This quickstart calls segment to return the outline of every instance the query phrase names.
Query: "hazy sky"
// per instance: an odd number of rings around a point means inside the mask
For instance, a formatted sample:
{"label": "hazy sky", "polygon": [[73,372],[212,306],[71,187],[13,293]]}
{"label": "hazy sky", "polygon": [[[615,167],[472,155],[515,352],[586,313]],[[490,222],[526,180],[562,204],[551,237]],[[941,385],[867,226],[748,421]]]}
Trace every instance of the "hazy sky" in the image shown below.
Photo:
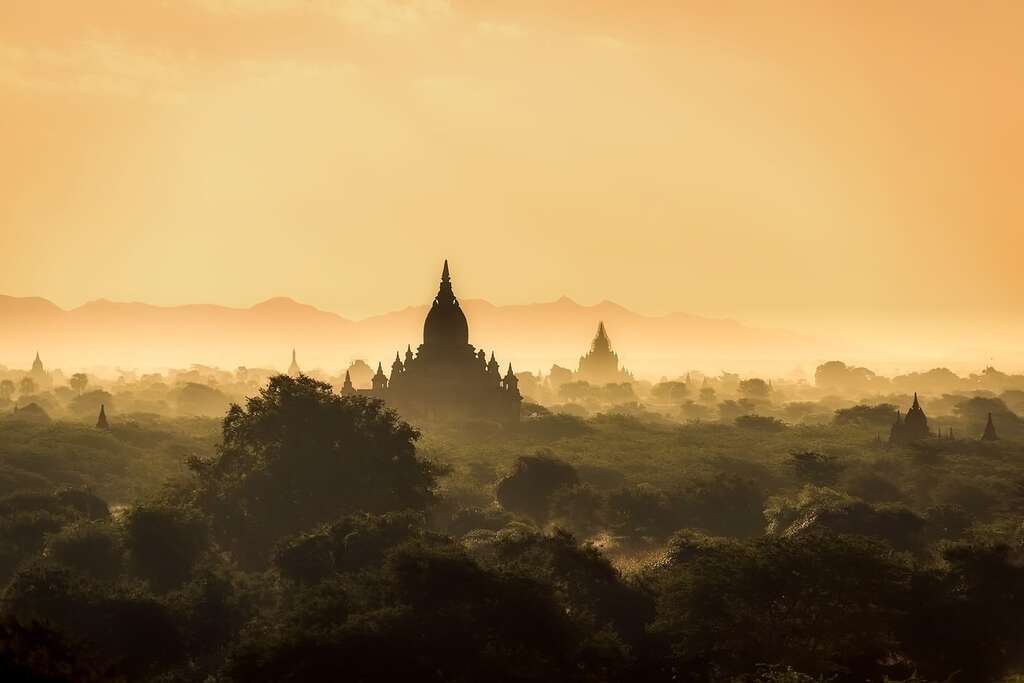
{"label": "hazy sky", "polygon": [[354,318],[423,302],[434,293],[441,258],[451,258],[458,294],[507,304],[551,300],[565,294],[587,304],[607,298],[643,312],[681,311],[734,317],[759,324],[866,333],[890,328],[901,317],[929,332],[970,344],[974,334],[1020,348],[1024,248],[1024,2],[781,2],[571,0],[2,0],[0,15],[0,294],[44,296],[65,307],[99,298],[168,304],[198,302],[246,305],[281,294]]}

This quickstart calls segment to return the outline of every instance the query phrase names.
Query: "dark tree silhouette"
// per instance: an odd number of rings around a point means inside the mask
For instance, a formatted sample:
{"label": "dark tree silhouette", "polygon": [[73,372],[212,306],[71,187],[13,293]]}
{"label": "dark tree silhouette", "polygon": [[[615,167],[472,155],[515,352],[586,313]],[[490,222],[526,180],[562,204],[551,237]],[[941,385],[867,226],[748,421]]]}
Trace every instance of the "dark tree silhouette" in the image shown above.
{"label": "dark tree silhouette", "polygon": [[158,504],[137,505],[127,513],[124,522],[125,544],[128,550],[130,563],[134,572],[149,581],[154,590],[163,591],[180,586],[188,577],[192,569],[208,546],[206,522],[196,511],[188,508]]}
{"label": "dark tree silhouette", "polygon": [[532,456],[523,456],[518,459],[513,471],[499,482],[497,489],[497,498],[504,508],[515,513],[527,515],[541,522],[546,521],[549,513],[552,497],[558,490],[576,485],[580,482],[577,473],[571,465],[555,458],[548,452],[539,452]]}
{"label": "dark tree silhouette", "polygon": [[189,462],[198,477],[197,502],[211,517],[216,538],[247,566],[265,564],[277,540],[313,528],[348,513],[364,511],[379,513],[404,509],[423,509],[433,500],[439,468],[418,456],[414,445],[420,434],[377,400],[359,396],[337,396],[329,385],[306,377],[292,378],[284,375],[273,377],[259,395],[249,399],[245,408],[233,404],[223,422],[223,441],[214,460]]}

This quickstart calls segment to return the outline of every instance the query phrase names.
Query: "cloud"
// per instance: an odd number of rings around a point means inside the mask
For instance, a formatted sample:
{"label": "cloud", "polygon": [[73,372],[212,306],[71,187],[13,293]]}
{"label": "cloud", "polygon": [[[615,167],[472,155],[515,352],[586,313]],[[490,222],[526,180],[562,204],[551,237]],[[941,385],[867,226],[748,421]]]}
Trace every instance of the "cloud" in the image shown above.
{"label": "cloud", "polygon": [[319,15],[338,21],[348,27],[383,35],[398,35],[418,31],[432,24],[449,18],[452,14],[452,6],[448,0],[191,0],[194,4],[209,12],[221,14],[250,15]]}
{"label": "cloud", "polygon": [[93,95],[139,96],[157,99],[175,99],[181,92],[187,76],[181,60],[134,52],[116,43],[99,40],[85,40],[60,50],[41,47],[34,48],[0,45],[0,83],[41,92],[74,92]]}

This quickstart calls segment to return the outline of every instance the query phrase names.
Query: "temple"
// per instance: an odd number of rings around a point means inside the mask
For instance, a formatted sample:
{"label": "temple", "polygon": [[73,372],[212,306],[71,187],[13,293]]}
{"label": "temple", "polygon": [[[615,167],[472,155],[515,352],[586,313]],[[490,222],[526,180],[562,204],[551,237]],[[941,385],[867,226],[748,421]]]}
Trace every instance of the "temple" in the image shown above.
{"label": "temple", "polygon": [[26,375],[34,382],[37,391],[45,391],[52,388],[52,378],[45,370],[38,351],[37,352],[30,371]]}
{"label": "temple", "polygon": [[589,352],[580,358],[578,369],[575,375],[574,379],[588,382],[595,385],[604,385],[612,383],[624,383],[633,381],[633,376],[623,368],[620,368],[618,356],[612,349],[603,321],[600,321]]}
{"label": "temple", "polygon": [[96,425],[97,429],[107,430],[111,428],[110,427],[105,411],[105,405],[101,404],[101,406],[98,417]]}
{"label": "temple", "polygon": [[342,390],[343,394],[363,394],[383,399],[406,419],[442,419],[459,418],[482,419],[510,423],[519,421],[522,397],[518,388],[518,381],[510,365],[503,376],[493,351],[488,359],[484,351],[475,349],[469,342],[468,322],[453,291],[448,264],[445,260],[438,292],[424,321],[423,341],[414,353],[409,345],[403,354],[397,351],[388,376],[379,362],[369,390],[354,388],[348,372]]}
{"label": "temple", "polygon": [[288,375],[292,377],[297,377],[303,374],[302,371],[297,362],[296,350],[293,347],[291,362],[287,372]]}
{"label": "temple", "polygon": [[897,410],[896,420],[891,429],[889,443],[905,444],[931,437],[931,432],[928,426],[927,418],[919,403],[917,393],[915,392],[912,406],[903,419]]}
{"label": "temple", "polygon": [[981,441],[997,441],[999,438],[996,432],[992,417],[992,413],[988,412],[987,422],[984,431],[981,437]]}

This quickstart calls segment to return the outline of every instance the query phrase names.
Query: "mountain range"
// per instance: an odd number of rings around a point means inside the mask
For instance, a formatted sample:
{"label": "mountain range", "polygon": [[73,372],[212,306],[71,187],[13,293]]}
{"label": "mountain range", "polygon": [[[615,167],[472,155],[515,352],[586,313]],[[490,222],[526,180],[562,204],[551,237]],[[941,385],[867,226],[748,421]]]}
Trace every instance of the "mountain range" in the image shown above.
{"label": "mountain range", "polygon": [[[427,305],[415,306],[355,321],[287,298],[274,298],[247,308],[206,305],[163,306],[99,300],[66,310],[45,299],[0,296],[0,362],[12,367],[27,367],[38,350],[46,366],[70,371],[89,368],[152,369],[187,366],[194,363],[231,368],[241,366],[285,369],[295,348],[301,367],[337,373],[357,357],[388,367],[396,352],[420,344]],[[655,379],[697,369],[708,372],[761,370],[788,374],[797,366],[808,368],[842,350],[840,343],[787,331],[751,327],[729,319],[717,319],[679,313],[656,316],[642,315],[608,301],[586,306],[564,297],[552,302],[520,305],[494,305],[478,298],[460,301],[470,323],[470,343],[494,353],[503,366],[510,361],[517,370],[547,371],[554,362],[573,369],[589,347],[599,321],[603,321],[623,364],[637,375]]]}

